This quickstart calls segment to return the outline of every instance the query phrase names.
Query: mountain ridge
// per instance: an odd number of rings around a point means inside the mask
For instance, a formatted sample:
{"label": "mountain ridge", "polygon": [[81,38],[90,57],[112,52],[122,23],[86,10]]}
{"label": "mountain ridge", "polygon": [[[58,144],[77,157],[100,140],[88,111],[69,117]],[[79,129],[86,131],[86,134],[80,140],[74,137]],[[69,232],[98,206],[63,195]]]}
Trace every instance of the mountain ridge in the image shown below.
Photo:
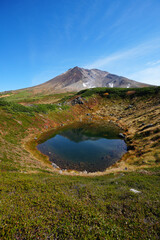
{"label": "mountain ridge", "polygon": [[115,74],[112,74],[106,71],[104,71],[97,69],[85,69],[77,66],[73,68],[71,68],[67,71],[39,85],[32,87],[32,89],[39,92],[43,91],[56,92],[78,91],[89,88],[102,87],[108,87],[113,88],[111,87],[128,88],[146,87],[151,86],[151,85],[135,81],[122,76],[119,76]]}

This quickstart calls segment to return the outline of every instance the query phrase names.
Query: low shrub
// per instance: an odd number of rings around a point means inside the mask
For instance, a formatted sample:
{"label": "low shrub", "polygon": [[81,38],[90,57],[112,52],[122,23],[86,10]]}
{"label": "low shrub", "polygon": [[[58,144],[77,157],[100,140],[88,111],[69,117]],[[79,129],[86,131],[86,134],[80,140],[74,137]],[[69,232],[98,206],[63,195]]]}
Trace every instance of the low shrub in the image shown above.
{"label": "low shrub", "polygon": [[[20,104],[13,102],[9,102],[5,100],[1,100],[0,98],[0,107],[5,110],[11,113],[15,113],[20,112],[32,114],[37,113],[46,113],[50,111],[55,111],[59,109],[59,106],[55,104],[36,104],[29,106],[24,106]],[[62,105],[61,108],[63,110],[67,109],[68,107],[69,106]]]}
{"label": "low shrub", "polygon": [[[81,95],[83,97],[89,97],[95,94],[98,94],[103,97],[105,93],[108,93],[108,97],[123,97],[121,98],[128,97],[133,97],[128,94],[127,95],[128,89],[129,88],[108,88],[102,87],[100,88],[94,88],[82,90],[77,93],[77,95]],[[129,90],[133,92],[134,92],[133,96],[148,96],[160,94],[160,87],[146,87],[144,88],[130,88]]]}

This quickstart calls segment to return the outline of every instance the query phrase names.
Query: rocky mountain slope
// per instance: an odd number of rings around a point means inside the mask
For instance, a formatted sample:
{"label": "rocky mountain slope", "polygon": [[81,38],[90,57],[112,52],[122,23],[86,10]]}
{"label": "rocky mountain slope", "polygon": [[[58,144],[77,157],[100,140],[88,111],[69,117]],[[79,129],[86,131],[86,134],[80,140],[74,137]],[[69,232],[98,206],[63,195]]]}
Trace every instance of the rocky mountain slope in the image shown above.
{"label": "rocky mountain slope", "polygon": [[111,88],[115,87],[124,88],[141,87],[145,87],[149,86],[148,84],[140,83],[121,76],[115,75],[108,72],[99,70],[97,69],[93,69],[89,70],[83,68],[75,67],[70,69],[66,72],[44,83],[34,87],[32,89],[36,91],[36,92],[45,91],[54,91],[58,92],[73,91],[77,91],[88,88],[101,87],[111,87]]}

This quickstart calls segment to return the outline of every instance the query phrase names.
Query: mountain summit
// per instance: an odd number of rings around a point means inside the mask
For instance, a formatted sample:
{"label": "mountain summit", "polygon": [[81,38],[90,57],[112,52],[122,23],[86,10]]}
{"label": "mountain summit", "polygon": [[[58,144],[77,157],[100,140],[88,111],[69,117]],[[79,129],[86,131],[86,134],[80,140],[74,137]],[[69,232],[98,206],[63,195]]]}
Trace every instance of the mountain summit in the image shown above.
{"label": "mountain summit", "polygon": [[148,84],[140,83],[129,79],[124,77],[109,73],[110,72],[102,71],[97,69],[93,69],[89,70],[89,69],[80,68],[76,66],[76,67],[70,69],[64,73],[40,85],[33,87],[34,88],[38,91],[44,91],[42,90],[49,91],[59,92],[70,91],[77,91],[88,88],[101,87],[111,87],[111,88],[115,87],[124,88],[141,87],[145,87],[149,86]]}

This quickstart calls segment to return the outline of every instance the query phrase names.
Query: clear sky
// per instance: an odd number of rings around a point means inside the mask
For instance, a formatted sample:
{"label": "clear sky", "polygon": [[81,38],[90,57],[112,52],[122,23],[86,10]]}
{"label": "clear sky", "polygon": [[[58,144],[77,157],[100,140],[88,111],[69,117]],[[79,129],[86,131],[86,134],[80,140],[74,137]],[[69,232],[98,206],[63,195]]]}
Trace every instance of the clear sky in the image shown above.
{"label": "clear sky", "polygon": [[87,68],[96,68],[136,80],[157,85],[160,85],[160,0],[57,0],[0,0],[0,91],[29,87],[46,81],[62,73],[75,66]]}

